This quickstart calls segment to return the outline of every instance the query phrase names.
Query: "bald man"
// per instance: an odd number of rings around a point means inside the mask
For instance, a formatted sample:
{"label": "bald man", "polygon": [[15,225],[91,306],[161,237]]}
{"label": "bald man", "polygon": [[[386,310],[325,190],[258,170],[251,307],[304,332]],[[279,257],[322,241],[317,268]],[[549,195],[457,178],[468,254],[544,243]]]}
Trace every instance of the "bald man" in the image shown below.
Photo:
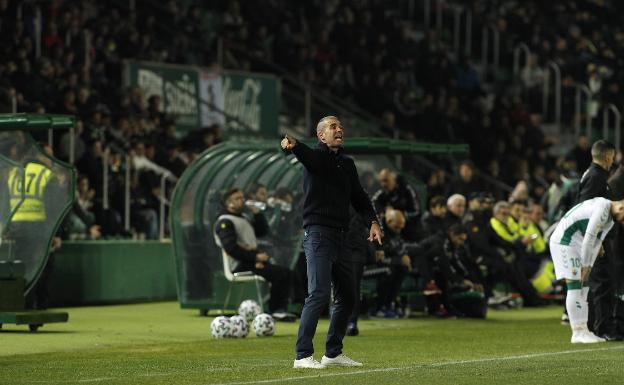
{"label": "bald man", "polygon": [[421,211],[418,196],[414,189],[393,171],[388,168],[384,168],[379,172],[378,179],[381,187],[373,196],[372,201],[377,212],[382,216],[388,208],[401,211],[406,221],[402,234],[407,239],[413,241],[417,239]]}
{"label": "bald man", "polygon": [[[281,141],[281,146],[284,151],[291,151],[304,167],[304,204],[303,208],[304,244],[308,281],[308,294],[302,312],[296,347],[296,357],[293,368],[323,369],[329,366],[362,366],[362,363],[353,360],[342,353],[343,342],[349,318],[356,301],[355,284],[355,274],[353,266],[344,256],[346,249],[346,237],[350,219],[349,210],[350,205],[362,216],[369,230],[368,241],[381,243],[381,229],[378,223],[375,211],[368,196],[360,184],[357,170],[353,159],[343,154],[344,127],[336,116],[328,116],[321,119],[317,126],[318,145],[313,149],[294,139],[287,136]],[[334,290],[334,301],[324,355],[320,362],[313,359],[313,338],[315,334],[319,318],[329,301],[332,286]]]}

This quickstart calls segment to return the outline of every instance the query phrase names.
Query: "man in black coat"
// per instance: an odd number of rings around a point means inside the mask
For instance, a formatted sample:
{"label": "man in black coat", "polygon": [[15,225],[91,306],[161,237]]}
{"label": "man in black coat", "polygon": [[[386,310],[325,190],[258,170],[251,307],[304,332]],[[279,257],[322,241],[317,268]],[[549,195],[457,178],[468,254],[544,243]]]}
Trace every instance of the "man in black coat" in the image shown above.
{"label": "man in black coat", "polygon": [[[611,262],[613,255],[610,241],[604,243],[605,252],[602,256],[597,258],[591,272],[589,283],[589,293],[588,297],[589,309],[588,328],[597,335],[607,340],[622,340],[622,335],[617,334],[615,328],[615,321],[613,316],[614,298],[614,288],[611,275]],[[592,163],[582,176],[579,186],[577,204],[593,198],[600,197],[612,199],[610,188],[608,183],[609,173],[615,158],[615,147],[607,141],[599,140],[592,145]],[[612,234],[607,239],[612,239]]]}
{"label": "man in black coat", "polygon": [[351,218],[348,231],[346,237],[346,245],[347,251],[344,256],[346,261],[352,262],[355,277],[354,281],[355,291],[355,303],[347,328],[346,335],[351,336],[355,336],[359,334],[357,323],[359,317],[361,306],[361,285],[364,268],[365,265],[374,261],[377,253],[373,244],[367,241],[368,229],[366,222],[359,213],[351,210]]}
{"label": "man in black coat", "polygon": [[383,168],[379,173],[378,181],[381,187],[372,197],[373,204],[377,213],[382,217],[385,215],[386,209],[391,208],[402,212],[406,220],[406,224],[402,233],[405,238],[413,241],[417,238],[419,223],[421,212],[419,199],[415,190],[393,171],[387,168]]}
{"label": "man in black coat", "polygon": [[[613,314],[614,314],[615,328],[616,334],[624,335],[624,283],[622,282],[624,277],[624,226],[620,223],[615,223],[611,238],[611,250],[613,253],[613,274],[615,286],[615,291],[616,295]],[[614,200],[619,200],[624,199],[624,165],[620,165],[608,181],[611,191],[611,195]]]}
{"label": "man in black coat", "polygon": [[[380,245],[382,235],[376,214],[368,196],[360,184],[357,170],[353,159],[343,154],[344,129],[339,119],[333,116],[328,116],[321,119],[317,125],[318,145],[313,149],[301,142],[287,136],[281,142],[281,146],[284,151],[291,151],[304,167],[304,178],[303,182],[304,198],[303,212],[304,240],[303,244],[305,252],[308,276],[308,295],[303,308],[296,346],[296,357],[293,368],[323,369],[329,366],[363,366],[342,353],[342,349],[348,321],[355,303],[354,274],[352,265],[344,260],[345,238],[349,223],[349,209],[352,205],[364,218],[369,229],[369,241],[377,241]],[[326,344],[325,353],[320,363],[313,358],[313,340],[320,316],[329,301],[333,286],[334,304]]]}

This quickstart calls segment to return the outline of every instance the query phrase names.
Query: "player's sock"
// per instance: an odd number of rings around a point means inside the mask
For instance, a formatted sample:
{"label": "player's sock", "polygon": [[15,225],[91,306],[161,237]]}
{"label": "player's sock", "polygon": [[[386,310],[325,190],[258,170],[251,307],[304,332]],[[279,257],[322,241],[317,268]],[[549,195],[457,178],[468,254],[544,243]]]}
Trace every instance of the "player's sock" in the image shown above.
{"label": "player's sock", "polygon": [[579,288],[572,289],[568,288],[566,300],[566,306],[570,320],[570,324],[573,330],[582,329],[586,328],[588,316],[587,294],[583,295],[582,290]]}

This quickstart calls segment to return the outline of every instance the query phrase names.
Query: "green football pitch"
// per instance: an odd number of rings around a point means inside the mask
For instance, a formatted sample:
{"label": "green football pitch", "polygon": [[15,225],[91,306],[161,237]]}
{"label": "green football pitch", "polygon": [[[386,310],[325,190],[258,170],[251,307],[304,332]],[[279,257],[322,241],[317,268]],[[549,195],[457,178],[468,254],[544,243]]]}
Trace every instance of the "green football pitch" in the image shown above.
{"label": "green football pitch", "polygon": [[[69,308],[70,323],[45,325],[36,333],[30,333],[24,326],[4,325],[0,334],[0,384],[202,384],[398,384],[624,384],[624,343],[605,343],[589,345],[573,345],[569,343],[570,330],[559,323],[561,307],[499,311],[491,311],[487,320],[441,320],[426,318],[361,321],[361,336],[345,338],[345,353],[366,364],[360,368],[332,368],[321,371],[295,370],[291,368],[297,323],[278,323],[276,337],[216,340],[210,337],[210,318],[199,317],[196,311],[179,310],[178,303]],[[323,354],[323,339],[327,329],[327,320],[321,320],[315,342],[317,359]]]}

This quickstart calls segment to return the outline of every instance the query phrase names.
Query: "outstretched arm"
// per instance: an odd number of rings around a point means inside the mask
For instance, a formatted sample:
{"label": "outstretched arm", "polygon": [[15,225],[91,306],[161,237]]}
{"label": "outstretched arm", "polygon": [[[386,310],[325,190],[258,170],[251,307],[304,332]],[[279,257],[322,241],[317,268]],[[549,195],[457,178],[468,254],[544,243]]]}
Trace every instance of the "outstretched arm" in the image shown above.
{"label": "outstretched arm", "polygon": [[292,152],[308,171],[314,173],[321,171],[323,169],[322,164],[322,159],[319,153],[315,152],[311,148],[295,139],[285,135],[281,142],[281,148],[285,151]]}

